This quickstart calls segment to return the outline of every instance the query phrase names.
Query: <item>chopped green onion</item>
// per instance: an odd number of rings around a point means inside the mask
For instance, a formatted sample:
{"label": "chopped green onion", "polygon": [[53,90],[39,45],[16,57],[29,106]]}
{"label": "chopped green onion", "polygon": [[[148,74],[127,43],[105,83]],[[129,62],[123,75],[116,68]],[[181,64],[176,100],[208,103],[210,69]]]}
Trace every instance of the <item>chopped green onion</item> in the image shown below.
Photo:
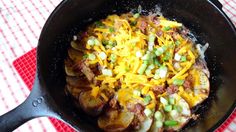
{"label": "chopped green onion", "polygon": [[159,79],[160,77],[159,78],[159,73],[155,73],[153,78],[155,79]]}
{"label": "chopped green onion", "polygon": [[93,46],[95,43],[94,38],[89,38],[87,42],[88,45]]}
{"label": "chopped green onion", "polygon": [[163,47],[162,45],[162,49],[165,51],[166,51],[168,47],[164,45]]}
{"label": "chopped green onion", "polygon": [[150,34],[149,37],[149,42],[154,42],[156,37],[154,34]]}
{"label": "chopped green onion", "polygon": [[174,79],[173,82],[174,85],[179,85],[179,86],[183,85],[184,81],[185,80],[179,79]]}
{"label": "chopped green onion", "polygon": [[83,55],[83,59],[84,59],[88,58],[88,54],[84,54],[86,55]]}
{"label": "chopped green onion", "polygon": [[102,45],[104,46],[108,45],[108,40],[102,40]]}
{"label": "chopped green onion", "polygon": [[134,90],[133,93],[135,96],[141,96],[141,92],[138,90]]}
{"label": "chopped green onion", "polygon": [[169,45],[170,48],[173,49],[175,45],[174,44],[172,41]]}
{"label": "chopped green onion", "polygon": [[160,78],[165,78],[167,74],[168,69],[166,68],[168,67],[162,66],[159,68],[159,74]]}
{"label": "chopped green onion", "polygon": [[145,60],[144,59],[143,64],[148,65],[149,63],[150,62]]}
{"label": "chopped green onion", "polygon": [[142,60],[146,60],[149,61],[151,57],[150,53],[146,53],[142,58]]}
{"label": "chopped green onion", "polygon": [[160,67],[160,68],[155,71],[154,79],[163,78],[165,78],[167,74],[168,70],[167,67],[163,66]]}
{"label": "chopped green onion", "polygon": [[160,98],[160,102],[165,105],[168,105],[168,102],[165,98],[161,97]]}
{"label": "chopped green onion", "polygon": [[174,62],[174,68],[178,70],[181,68],[180,64],[176,62],[175,64]]}
{"label": "chopped green onion", "polygon": [[111,57],[111,62],[115,63],[114,62],[116,61],[117,57],[115,54],[111,54],[110,59]]}
{"label": "chopped green onion", "polygon": [[155,52],[156,56],[159,56],[164,53],[164,51],[162,47],[158,47],[160,48],[157,48]]}
{"label": "chopped green onion", "polygon": [[147,69],[152,70],[156,67],[155,66],[154,64],[150,64]]}
{"label": "chopped green onion", "polygon": [[112,27],[110,27],[109,29],[109,33],[110,31],[111,33],[115,32],[115,29]]}
{"label": "chopped green onion", "polygon": [[138,21],[133,21],[129,24],[132,26],[136,26],[137,22]]}
{"label": "chopped green onion", "polygon": [[141,15],[139,13],[135,13],[133,16],[135,18],[137,18]]}
{"label": "chopped green onion", "polygon": [[96,56],[93,54],[88,54],[88,59],[92,61],[96,59]]}
{"label": "chopped green onion", "polygon": [[181,59],[182,62],[188,61],[187,60],[186,56],[182,56]]}
{"label": "chopped green onion", "polygon": [[154,65],[161,66],[161,65],[157,58],[154,58]]}
{"label": "chopped green onion", "polygon": [[102,73],[103,75],[112,76],[112,71],[109,69],[102,69]]}
{"label": "chopped green onion", "polygon": [[175,43],[178,47],[181,43],[178,39]]}
{"label": "chopped green onion", "polygon": [[169,98],[169,103],[172,105],[176,104],[175,103],[175,99],[172,97]]}
{"label": "chopped green onion", "polygon": [[163,59],[163,61],[168,61],[170,58],[168,56],[164,56]]}
{"label": "chopped green onion", "polygon": [[105,25],[100,21],[96,21],[95,24],[97,27],[103,27]]}
{"label": "chopped green onion", "polygon": [[145,73],[147,76],[151,76],[151,74],[152,74],[150,69],[147,69],[145,72]]}
{"label": "chopped green onion", "polygon": [[107,45],[105,46],[107,49],[111,49],[113,47],[111,45]]}
{"label": "chopped green onion", "polygon": [[113,46],[114,46],[114,43],[112,41],[108,41],[108,45]]}
{"label": "chopped green onion", "polygon": [[178,115],[178,111],[176,110],[172,110],[170,113],[170,114],[172,118],[176,118]]}
{"label": "chopped green onion", "polygon": [[168,120],[164,122],[164,125],[169,126],[175,126],[179,123],[176,121],[172,120]]}
{"label": "chopped green onion", "polygon": [[166,105],[165,107],[164,105],[164,109],[166,112],[170,112],[172,109],[172,105]]}
{"label": "chopped green onion", "polygon": [[102,40],[102,45],[106,47],[107,48],[111,48],[116,46],[117,44],[117,42],[115,41]]}
{"label": "chopped green onion", "polygon": [[144,62],[138,70],[138,73],[141,75],[144,73],[147,67],[147,64],[144,64]]}
{"label": "chopped green onion", "polygon": [[164,31],[168,31],[172,28],[169,26],[167,26],[163,28]]}
{"label": "chopped green onion", "polygon": [[100,45],[98,44],[100,43],[98,39],[95,38],[94,40],[94,44],[96,45]]}
{"label": "chopped green onion", "polygon": [[163,117],[161,112],[160,111],[156,111],[154,115],[155,119],[157,120],[161,120],[162,118]]}
{"label": "chopped green onion", "polygon": [[170,52],[166,52],[164,57],[163,58],[164,61],[168,61],[171,57],[171,56]]}
{"label": "chopped green onion", "polygon": [[176,61],[180,61],[181,58],[181,54],[180,56],[177,52],[174,57],[174,58]]}
{"label": "chopped green onion", "polygon": [[125,71],[128,72],[129,72],[130,68],[129,67],[125,67]]}
{"label": "chopped green onion", "polygon": [[174,105],[173,109],[179,111],[177,112],[182,112],[182,107],[178,105]]}
{"label": "chopped green onion", "polygon": [[149,95],[147,95],[146,97],[145,95],[144,102],[145,105],[149,104],[151,100],[151,96]]}
{"label": "chopped green onion", "polygon": [[163,122],[161,121],[157,121],[156,120],[155,125],[157,128],[161,128],[163,126]]}
{"label": "chopped green onion", "polygon": [[117,45],[117,41],[113,41],[113,46],[112,44],[113,47]]}
{"label": "chopped green onion", "polygon": [[144,113],[147,117],[151,116],[152,112],[150,109],[146,108],[144,111]]}
{"label": "chopped green onion", "polygon": [[149,51],[153,51],[154,42],[148,42],[148,49]]}
{"label": "chopped green onion", "polygon": [[102,52],[101,53],[100,51],[99,56],[101,59],[101,60],[105,60],[107,57],[106,53]]}

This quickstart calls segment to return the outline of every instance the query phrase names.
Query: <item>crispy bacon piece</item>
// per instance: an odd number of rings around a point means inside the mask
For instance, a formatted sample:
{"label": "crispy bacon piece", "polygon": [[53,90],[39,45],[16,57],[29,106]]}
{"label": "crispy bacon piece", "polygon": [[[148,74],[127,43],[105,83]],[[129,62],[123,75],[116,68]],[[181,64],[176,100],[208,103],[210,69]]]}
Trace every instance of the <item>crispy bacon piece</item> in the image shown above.
{"label": "crispy bacon piece", "polygon": [[173,94],[178,92],[178,87],[175,85],[169,85],[171,86],[167,87],[167,93],[169,94]]}
{"label": "crispy bacon piece", "polygon": [[166,90],[164,86],[158,85],[160,86],[157,86],[153,87],[153,89],[154,93],[159,94],[161,94],[165,92]]}
{"label": "crispy bacon piece", "polygon": [[88,65],[87,65],[85,60],[81,61],[78,65],[78,69],[85,75],[89,82],[91,82],[95,84],[97,84],[96,80],[95,79],[95,75]]}

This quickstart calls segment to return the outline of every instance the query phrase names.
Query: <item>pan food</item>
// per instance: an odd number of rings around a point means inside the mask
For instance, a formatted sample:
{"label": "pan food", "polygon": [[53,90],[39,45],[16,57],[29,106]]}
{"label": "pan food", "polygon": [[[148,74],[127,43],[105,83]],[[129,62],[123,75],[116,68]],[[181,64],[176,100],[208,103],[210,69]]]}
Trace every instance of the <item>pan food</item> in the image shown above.
{"label": "pan food", "polygon": [[209,79],[210,75],[204,59],[204,53],[209,44],[202,46],[196,43],[195,39],[189,37],[190,31],[184,27],[184,25],[175,21],[168,20],[161,15],[154,14],[142,15],[139,13],[129,13],[118,15],[110,15],[106,18],[96,22],[87,27],[86,31],[82,32],[75,36],[68,51],[68,57],[65,61],[66,81],[67,82],[66,89],[70,95],[72,95],[77,106],[89,115],[98,117],[97,121],[98,127],[105,131],[116,131],[133,130],[142,132],[145,131],[162,131],[164,130],[177,131],[187,124],[190,119],[196,119],[197,115],[191,112],[191,109],[205,100],[209,95],[210,90]]}
{"label": "pan food", "polygon": [[[190,132],[201,131],[215,131],[230,115],[235,109],[236,104],[235,97],[236,64],[235,60],[236,52],[236,30],[232,23],[222,10],[222,5],[216,0],[143,0],[64,0],[57,7],[50,16],[42,29],[37,48],[37,68],[33,88],[28,98],[20,105],[0,117],[0,132],[10,132],[31,119],[44,116],[56,118],[66,123],[76,130],[93,132],[108,131],[174,131],[181,130]],[[156,12],[159,6],[163,15],[149,14],[149,12]],[[141,12],[136,10],[139,5],[143,6]],[[207,48],[206,56],[204,61],[204,53]],[[209,70],[211,74],[209,79]],[[131,11],[134,13],[126,13]]]}

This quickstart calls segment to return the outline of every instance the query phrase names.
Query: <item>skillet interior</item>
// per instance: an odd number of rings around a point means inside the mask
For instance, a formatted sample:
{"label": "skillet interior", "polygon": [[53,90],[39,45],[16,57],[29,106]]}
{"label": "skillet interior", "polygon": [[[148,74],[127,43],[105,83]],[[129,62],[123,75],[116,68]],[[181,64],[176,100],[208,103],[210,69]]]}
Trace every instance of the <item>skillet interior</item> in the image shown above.
{"label": "skillet interior", "polygon": [[234,60],[234,56],[236,56],[236,47],[234,43],[236,42],[236,33],[231,23],[228,22],[218,11],[215,7],[206,1],[192,0],[128,0],[92,0],[88,1],[82,0],[65,0],[56,9],[52,14],[45,25],[41,34],[39,42],[37,55],[39,79],[41,84],[49,93],[53,97],[59,118],[70,124],[78,130],[96,130],[96,121],[86,116],[83,112],[79,112],[72,103],[71,99],[67,97],[64,91],[65,82],[64,61],[67,55],[67,49],[71,40],[73,35],[82,30],[90,23],[105,17],[110,14],[115,14],[125,13],[141,5],[145,11],[153,11],[156,5],[160,6],[165,17],[181,22],[195,34],[200,43],[209,42],[210,46],[206,53],[208,66],[210,70],[211,76],[210,80],[211,84],[211,90],[210,97],[200,106],[195,111],[202,114],[200,119],[196,121],[192,121],[183,129],[190,131],[198,130],[203,131],[216,128],[219,124],[223,122],[228,112],[229,115],[229,109],[235,108],[235,94],[236,90],[233,81],[236,80],[234,67],[236,66],[236,62]]}

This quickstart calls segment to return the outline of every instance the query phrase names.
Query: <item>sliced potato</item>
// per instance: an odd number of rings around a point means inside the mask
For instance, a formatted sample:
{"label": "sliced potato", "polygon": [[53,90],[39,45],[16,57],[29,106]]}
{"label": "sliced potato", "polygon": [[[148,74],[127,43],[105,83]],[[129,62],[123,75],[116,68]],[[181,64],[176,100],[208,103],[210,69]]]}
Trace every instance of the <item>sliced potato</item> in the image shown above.
{"label": "sliced potato", "polygon": [[210,85],[209,80],[207,76],[204,72],[199,71],[199,85],[195,86],[194,87],[194,92],[195,98],[197,98],[193,105],[191,106],[196,106],[196,105],[201,103],[202,102],[207,98],[208,98],[210,90]]}
{"label": "sliced potato", "polygon": [[170,97],[175,99],[173,107],[177,107],[178,108],[173,108],[170,112],[166,112],[164,125],[164,129],[168,131],[172,131],[172,130],[176,131],[181,129],[184,125],[188,123],[188,122],[191,118],[191,111],[189,106],[187,102],[181,97],[177,94],[174,94],[170,95]]}
{"label": "sliced potato", "polygon": [[82,89],[91,89],[90,86],[90,84],[86,78],[82,77],[75,77],[67,76],[66,79],[67,84],[73,87],[76,87]]}
{"label": "sliced potato", "polygon": [[155,121],[154,121],[150,130],[150,132],[163,132],[164,130],[164,128],[162,127],[157,127],[157,125],[155,125],[160,123],[163,124],[163,122]]}
{"label": "sliced potato", "polygon": [[84,90],[77,87],[74,87],[70,85],[69,86],[67,83],[66,88],[70,94],[74,97],[78,97],[81,92]]}
{"label": "sliced potato", "polygon": [[196,64],[194,65],[194,69],[195,68],[201,71],[206,74],[206,75],[209,79],[210,76],[210,73],[208,68],[207,65],[206,61],[203,59],[199,58],[196,60]]}
{"label": "sliced potato", "polygon": [[130,125],[134,118],[134,114],[130,112],[126,111],[120,111],[117,116],[116,118],[112,119],[111,118],[107,116],[107,114],[100,116],[98,120],[98,126],[105,131],[113,132],[122,131],[126,129]]}
{"label": "sliced potato", "polygon": [[71,46],[72,48],[81,52],[83,52],[85,49],[85,45],[81,43],[78,43],[74,41],[71,41]]}
{"label": "sliced potato", "polygon": [[83,58],[83,52],[81,52],[72,48],[71,47],[68,51],[69,58],[75,62],[80,62]]}
{"label": "sliced potato", "polygon": [[78,76],[79,74],[79,72],[76,72],[73,68],[73,64],[72,60],[68,59],[66,60],[65,61],[65,71],[68,76]]}
{"label": "sliced potato", "polygon": [[147,118],[141,123],[141,127],[140,128],[138,131],[139,132],[148,132],[146,131],[150,130],[151,126],[153,122],[153,119],[148,117],[149,118]]}
{"label": "sliced potato", "polygon": [[201,103],[207,98],[208,98],[210,90],[210,85],[209,80],[207,76],[204,72],[199,70],[200,69],[192,69],[195,70],[195,74],[198,74],[196,75],[192,75],[193,77],[194,82],[192,82],[193,84],[193,88],[186,90],[182,92],[181,91],[181,96],[187,101],[190,106],[190,108],[191,108]]}
{"label": "sliced potato", "polygon": [[79,101],[80,105],[83,110],[88,114],[93,116],[97,116],[98,115],[102,112],[103,108],[103,107],[106,103],[106,101],[101,98],[97,97],[96,98],[92,96],[91,95],[91,90],[89,91],[85,91],[81,93],[80,92]]}

